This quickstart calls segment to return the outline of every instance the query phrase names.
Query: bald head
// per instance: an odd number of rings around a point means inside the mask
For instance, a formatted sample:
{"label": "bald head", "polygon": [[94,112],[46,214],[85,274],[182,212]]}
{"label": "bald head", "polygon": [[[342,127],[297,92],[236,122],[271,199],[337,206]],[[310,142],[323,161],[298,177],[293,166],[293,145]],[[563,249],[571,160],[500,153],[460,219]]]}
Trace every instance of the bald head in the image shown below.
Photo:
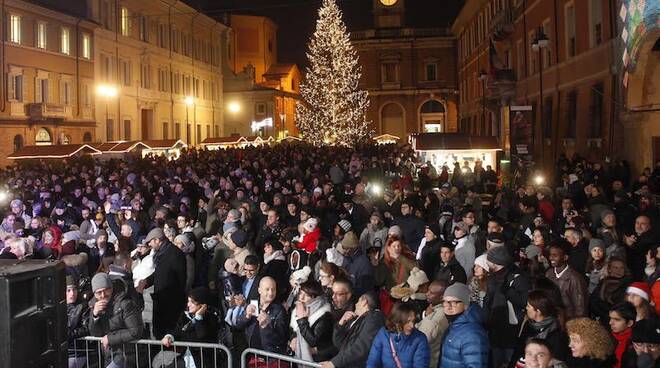
{"label": "bald head", "polygon": [[260,305],[268,304],[272,303],[276,296],[276,281],[271,277],[267,276],[260,279],[258,290],[260,297]]}

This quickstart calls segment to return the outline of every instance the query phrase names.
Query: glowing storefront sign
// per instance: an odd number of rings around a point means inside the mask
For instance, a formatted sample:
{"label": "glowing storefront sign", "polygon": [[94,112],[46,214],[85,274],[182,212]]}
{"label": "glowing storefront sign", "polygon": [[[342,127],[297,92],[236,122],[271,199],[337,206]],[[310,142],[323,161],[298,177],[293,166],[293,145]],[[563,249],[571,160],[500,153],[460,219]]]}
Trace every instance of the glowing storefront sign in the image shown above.
{"label": "glowing storefront sign", "polygon": [[272,127],[273,125],[273,119],[271,118],[267,118],[263,120],[258,122],[257,121],[253,121],[251,125],[251,128],[253,132],[258,130],[264,127]]}

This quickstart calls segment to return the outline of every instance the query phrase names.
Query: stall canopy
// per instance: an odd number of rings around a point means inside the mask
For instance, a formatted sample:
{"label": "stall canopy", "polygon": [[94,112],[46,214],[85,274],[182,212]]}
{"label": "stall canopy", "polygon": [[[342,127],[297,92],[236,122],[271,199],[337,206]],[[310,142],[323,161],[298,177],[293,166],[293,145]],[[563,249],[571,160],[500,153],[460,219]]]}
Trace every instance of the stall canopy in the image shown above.
{"label": "stall canopy", "polygon": [[437,169],[447,165],[450,172],[453,171],[454,163],[458,162],[465,170],[466,161],[469,168],[473,170],[475,162],[480,161],[484,168],[489,165],[496,169],[496,157],[497,151],[501,150],[497,137],[492,137],[474,136],[457,133],[420,133],[411,135],[411,144],[424,163],[430,161]]}
{"label": "stall canopy", "polygon": [[249,136],[244,138],[248,141],[248,143],[254,146],[257,146],[265,144],[270,144],[274,142],[274,138],[271,136],[265,139],[259,136]]}
{"label": "stall canopy", "polygon": [[397,144],[400,139],[400,137],[394,135],[388,134],[381,134],[383,135],[379,135],[372,138],[377,144]]}
{"label": "stall canopy", "polygon": [[93,145],[96,149],[100,150],[104,155],[109,154],[122,154],[151,148],[144,143],[140,141],[120,141],[118,142],[110,142],[94,144]]}
{"label": "stall canopy", "polygon": [[248,143],[245,137],[237,136],[231,136],[229,137],[218,137],[208,138],[201,142],[201,145],[205,147],[208,150],[214,150],[231,148],[242,147]]}
{"label": "stall canopy", "polygon": [[26,146],[9,155],[8,159],[20,160],[27,159],[61,159],[81,155],[97,155],[102,154],[100,150],[87,144],[71,144],[67,145]]}
{"label": "stall canopy", "polygon": [[168,159],[177,159],[180,155],[180,150],[187,147],[186,143],[180,140],[172,139],[167,140],[145,140],[140,142],[147,147],[142,150],[142,157],[152,154],[159,156],[165,155]]}
{"label": "stall canopy", "polygon": [[288,135],[290,136],[285,136],[277,140],[278,143],[285,142],[292,143],[297,142],[301,142],[302,140],[302,139],[296,136]]}

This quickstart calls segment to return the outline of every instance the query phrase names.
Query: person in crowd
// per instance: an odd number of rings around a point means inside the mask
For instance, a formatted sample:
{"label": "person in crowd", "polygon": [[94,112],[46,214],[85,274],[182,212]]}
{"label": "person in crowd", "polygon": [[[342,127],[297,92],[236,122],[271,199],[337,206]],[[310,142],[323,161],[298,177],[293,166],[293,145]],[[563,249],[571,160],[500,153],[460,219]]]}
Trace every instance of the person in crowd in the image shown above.
{"label": "person in crowd", "polygon": [[339,254],[341,254],[344,260],[342,266],[348,273],[357,293],[362,293],[371,290],[374,284],[374,270],[369,260],[366,255],[359,246],[359,242],[356,236],[352,231],[348,231],[336,248]]}
{"label": "person in crowd", "polygon": [[116,368],[134,365],[135,352],[134,346],[128,342],[139,339],[142,335],[143,325],[140,312],[138,308],[126,293],[114,293],[112,281],[106,273],[98,273],[92,279],[91,285],[94,296],[90,301],[91,311],[88,324],[89,331],[92,336],[101,337],[100,345],[105,353],[105,368]]}
{"label": "person in crowd", "polygon": [[546,340],[539,338],[530,338],[525,345],[524,358],[524,364],[519,367],[524,368],[569,368],[564,362],[559,360],[554,357],[554,353]]}
{"label": "person in crowd", "polygon": [[574,270],[582,275],[586,274],[586,269],[589,253],[589,242],[584,237],[583,233],[579,229],[573,228],[567,228],[564,233],[564,237],[570,245],[569,252],[567,253],[568,257],[568,265]]}
{"label": "person in crowd", "polygon": [[[171,347],[173,343],[178,341],[187,342],[213,343],[217,341],[217,316],[210,305],[210,296],[209,290],[205,287],[199,287],[193,289],[188,293],[186,309],[179,318],[174,329],[166,334],[162,339],[162,344],[166,347]],[[180,348],[175,350],[184,356],[184,363],[189,355],[192,358],[196,366],[213,365],[214,361],[213,351],[210,349],[201,349]]]}
{"label": "person in crowd", "polygon": [[632,334],[632,327],[636,320],[636,311],[634,306],[628,302],[623,302],[611,307],[609,314],[609,326],[613,337],[616,341],[615,355],[616,361],[614,368],[629,367],[634,367],[636,363],[632,361],[635,355],[633,350],[631,338]]}
{"label": "person in crowd", "polygon": [[479,306],[470,303],[470,290],[464,283],[455,283],[445,290],[442,303],[445,315],[449,322],[449,326],[443,339],[441,350],[441,356],[438,368],[459,368],[467,367],[484,368],[488,367],[489,355],[489,343],[487,333],[484,328],[482,312]]}
{"label": "person in crowd", "polygon": [[441,237],[442,235],[440,226],[436,223],[432,223],[426,227],[424,237],[422,239],[417,251],[416,258],[417,262],[419,263],[422,270],[428,275],[432,275],[440,252],[440,245],[442,241]]}
{"label": "person in crowd", "polygon": [[465,271],[455,258],[453,246],[449,243],[442,243],[440,247],[440,262],[437,263],[436,269],[432,273],[435,280],[443,281],[450,285],[456,282],[465,283],[467,282],[467,277]]}
{"label": "person in crowd", "polygon": [[455,258],[464,270],[468,279],[472,277],[472,272],[476,251],[474,241],[474,237],[468,232],[470,231],[468,226],[465,222],[461,221],[454,226],[454,238],[452,244],[454,247],[453,253]]}
{"label": "person in crowd", "polygon": [[323,293],[328,301],[332,301],[332,288],[336,279],[340,277],[347,278],[349,277],[344,269],[331,262],[320,262],[318,277],[320,283],[323,289]]}
{"label": "person in crowd", "polygon": [[373,212],[370,217],[370,221],[360,235],[359,242],[360,246],[365,253],[369,248],[379,243],[381,247],[386,242],[387,238],[388,227],[386,227],[382,216],[379,212]]}
{"label": "person in crowd", "polygon": [[88,305],[83,301],[79,300],[79,291],[77,282],[73,275],[69,275],[65,276],[66,288],[67,319],[68,341],[68,368],[81,368],[85,366],[86,362],[86,356],[89,352],[85,347],[85,342],[76,339],[89,335],[89,331],[88,327],[90,310]]}
{"label": "person in crowd", "polygon": [[415,327],[415,320],[416,312],[413,305],[405,303],[396,303],[393,308],[391,313],[385,321],[385,326],[378,331],[372,345],[366,363],[366,367],[370,368],[383,367],[399,367],[403,368],[424,367],[429,367],[430,355],[428,342],[426,336]]}
{"label": "person in crowd", "polygon": [[323,296],[323,291],[321,285],[317,281],[309,280],[300,285],[300,290],[295,308],[292,312],[290,326],[294,333],[294,336],[289,345],[297,358],[309,361],[325,361],[332,357],[336,351],[334,351],[332,343],[333,325],[333,319],[330,305]]}
{"label": "person in crowd", "polygon": [[390,238],[385,246],[382,266],[374,271],[376,274],[383,273],[385,282],[384,287],[385,290],[389,290],[394,286],[405,282],[410,274],[411,270],[415,267],[415,256],[405,244],[401,240],[394,238]]}
{"label": "person in crowd", "polygon": [[623,236],[623,241],[626,251],[626,258],[630,267],[632,275],[636,281],[641,281],[645,279],[644,275],[645,255],[650,248],[657,245],[657,239],[658,239],[652,226],[651,219],[647,216],[642,215],[636,218],[634,224],[634,230],[632,234]]}
{"label": "person in crowd", "polygon": [[606,275],[607,268],[606,265],[606,248],[604,243],[601,239],[593,238],[589,242],[589,255],[586,267],[586,276],[588,280],[588,291],[590,295],[596,288],[600,282]]}
{"label": "person in crowd", "polygon": [[568,258],[569,249],[565,242],[558,241],[551,244],[549,248],[549,254],[550,268],[546,273],[546,277],[555,283],[560,289],[565,312],[566,319],[569,320],[574,318],[586,316],[588,312],[588,306],[587,302],[589,296],[585,277],[568,264]]}
{"label": "person in crowd", "polygon": [[448,285],[441,281],[434,281],[430,283],[426,292],[426,301],[429,303],[427,309],[423,311],[421,320],[416,324],[416,328],[424,334],[429,342],[430,354],[430,367],[437,367],[440,356],[440,347],[445,333],[448,327],[448,321],[445,315],[442,304],[444,293]]}
{"label": "person in crowd", "polygon": [[468,286],[471,292],[470,297],[471,302],[476,304],[483,308],[484,302],[487,292],[488,277],[489,267],[487,259],[487,254],[483,254],[475,259],[475,262],[473,276]]}
{"label": "person in crowd", "polygon": [[575,358],[571,363],[571,367],[582,368],[610,368],[614,362],[614,344],[607,330],[597,321],[585,317],[581,317],[567,321],[566,327],[569,337],[569,346],[571,350],[572,357]]}
{"label": "person in crowd", "polygon": [[632,282],[626,289],[626,295],[625,299],[635,307],[636,311],[637,320],[652,318],[655,318],[655,310],[650,304],[649,300],[650,298],[650,290],[648,284],[644,282]]}
{"label": "person in crowd", "polygon": [[153,302],[153,331],[156,338],[161,339],[167,331],[173,330],[180,315],[184,311],[185,305],[186,262],[183,252],[166,240],[163,230],[159,228],[154,228],[148,234],[144,241],[150,246],[154,255],[154,262],[155,268],[153,273],[139,282],[137,291],[140,292],[153,285],[154,289],[151,295]]}
{"label": "person in crowd", "polygon": [[377,308],[377,300],[374,294],[366,293],[360,297],[355,305],[355,311],[346,311],[339,321],[336,324],[333,333],[333,344],[338,349],[338,353],[330,360],[321,362],[321,368],[337,368],[360,367],[365,366],[369,355],[373,340],[378,332],[384,324],[384,319],[382,314]]}
{"label": "person in crowd", "polygon": [[353,297],[354,291],[350,280],[344,277],[337,277],[332,286],[332,307],[333,321],[338,322],[347,311],[353,311],[355,306]]}
{"label": "person in crowd", "polygon": [[185,291],[188,292],[192,289],[192,286],[194,282],[195,274],[195,261],[193,257],[193,254],[195,246],[194,240],[192,237],[192,233],[182,233],[174,238],[173,244],[182,251],[185,257],[186,263],[186,274]]}
{"label": "person in crowd", "polygon": [[534,290],[529,293],[526,308],[526,315],[518,335],[516,344],[511,361],[515,363],[515,367],[526,367],[529,362],[527,362],[525,351],[527,342],[531,339],[542,339],[552,353],[554,358],[560,361],[567,361],[570,355],[568,347],[568,337],[562,328],[559,318],[559,310],[556,305],[551,296],[543,290]]}
{"label": "person in crowd", "polygon": [[414,201],[406,201],[400,205],[400,216],[396,217],[392,223],[392,225],[396,225],[400,227],[403,233],[401,240],[406,244],[410,245],[413,252],[416,252],[421,240],[424,235],[425,227],[424,221],[414,215],[416,207]]}
{"label": "person in crowd", "polygon": [[630,356],[630,360],[636,363],[635,368],[648,368],[657,367],[658,362],[660,359],[660,324],[657,318],[652,319],[647,319],[636,322],[633,326],[631,339],[635,354],[635,356]]}
{"label": "person in crowd", "polygon": [[[289,291],[288,276],[288,265],[283,250],[283,246],[281,242],[275,238],[267,239],[264,244],[263,267],[260,273],[263,276],[269,276],[276,280],[278,293],[277,302],[283,302]],[[244,272],[246,267],[244,264]]]}

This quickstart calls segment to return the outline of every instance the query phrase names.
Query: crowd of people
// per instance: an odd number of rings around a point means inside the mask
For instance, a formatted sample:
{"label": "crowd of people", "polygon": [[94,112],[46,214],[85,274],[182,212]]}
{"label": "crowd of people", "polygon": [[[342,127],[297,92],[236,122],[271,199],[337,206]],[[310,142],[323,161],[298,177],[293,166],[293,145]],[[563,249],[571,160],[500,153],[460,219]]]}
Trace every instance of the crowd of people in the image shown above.
{"label": "crowd of people", "polygon": [[[216,151],[185,150],[177,160],[155,157],[100,161],[85,157],[35,165],[16,165],[0,173],[8,194],[0,234],[0,259],[60,259],[66,266],[66,295],[69,337],[69,368],[88,365],[89,347],[77,340],[88,335],[99,337],[104,367],[157,366],[198,367],[227,359],[209,351],[172,345],[177,342],[220,343],[230,348],[235,365],[247,347],[294,357],[326,367],[534,367],[588,367],[645,368],[658,366],[660,354],[660,254],[659,209],[656,199],[660,185],[660,162],[634,177],[625,162],[595,164],[577,156],[558,160],[551,183],[539,186],[516,174],[514,185],[498,184],[497,172],[479,162],[440,168],[418,161],[409,146],[366,146],[353,149],[287,144]],[[160,340],[164,350],[154,355],[129,342],[143,338]],[[292,366],[288,363],[253,355],[248,364],[252,367]]]}

